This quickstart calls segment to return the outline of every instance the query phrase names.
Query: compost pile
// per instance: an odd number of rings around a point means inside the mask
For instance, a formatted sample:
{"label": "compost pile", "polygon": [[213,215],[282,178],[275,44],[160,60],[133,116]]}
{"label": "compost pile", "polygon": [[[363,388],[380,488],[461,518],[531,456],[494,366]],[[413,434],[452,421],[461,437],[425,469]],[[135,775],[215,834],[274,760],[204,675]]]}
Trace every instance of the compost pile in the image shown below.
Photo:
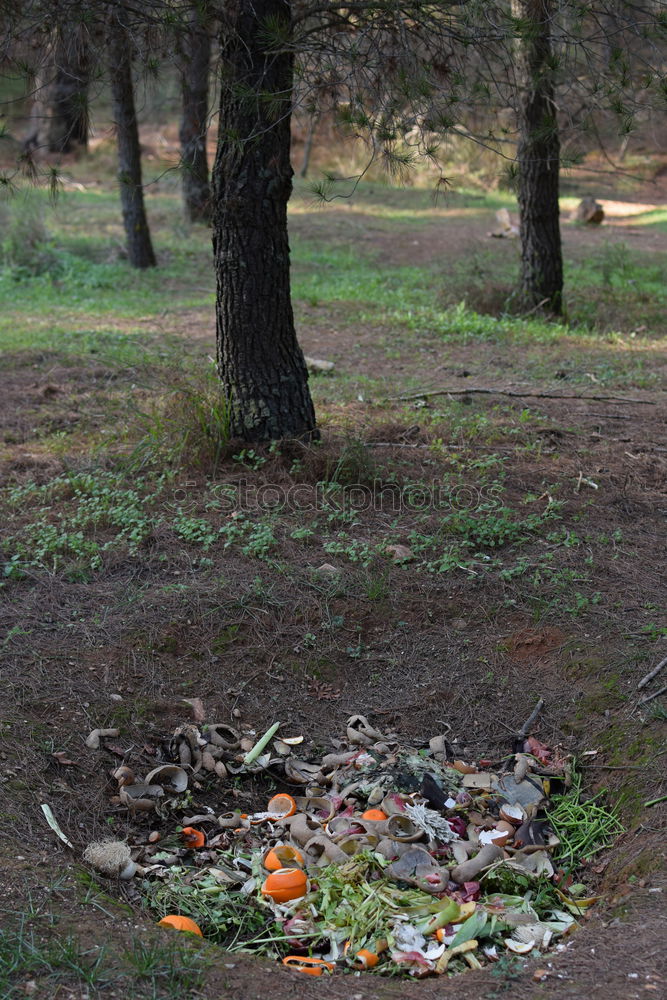
{"label": "compost pile", "polygon": [[[349,718],[345,738],[334,741],[334,750],[315,761],[298,757],[302,738],[276,738],[277,724],[259,741],[222,724],[183,725],[162,745],[165,762],[141,780],[125,765],[112,772],[118,783],[115,808],[131,811],[135,836],[124,857],[106,866],[128,879],[149,906],[174,926],[194,930],[230,949],[266,954],[313,975],[342,968],[424,976],[478,968],[508,953],[536,956],[573,931],[592,902],[583,885],[573,884],[573,873],[620,830],[616,817],[595,800],[582,801],[578,774],[570,759],[531,736],[520,735],[509,754],[498,760],[458,761],[445,734],[420,747],[405,746],[396,735],[379,733],[362,715]],[[235,810],[218,815],[205,801],[214,787],[242,788],[248,778],[271,789],[257,812]],[[86,859],[102,871],[105,845],[90,846]]]}

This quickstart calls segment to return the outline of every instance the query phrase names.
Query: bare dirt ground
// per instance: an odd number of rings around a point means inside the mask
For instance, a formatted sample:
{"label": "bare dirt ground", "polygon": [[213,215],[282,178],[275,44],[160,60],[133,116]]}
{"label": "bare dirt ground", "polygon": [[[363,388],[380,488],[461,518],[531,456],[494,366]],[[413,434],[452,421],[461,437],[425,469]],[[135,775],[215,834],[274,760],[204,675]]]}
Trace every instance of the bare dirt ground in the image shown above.
{"label": "bare dirt ground", "polygon": [[[622,524],[624,540],[622,556],[608,566],[607,592],[619,595],[618,621],[602,616],[583,625],[554,615],[536,626],[522,614],[501,619],[484,611],[490,595],[438,580],[426,583],[388,565],[389,594],[381,603],[364,601],[354,571],[347,573],[346,593],[334,598],[329,609],[362,629],[371,656],[361,667],[345,661],[338,650],[324,650],[299,671],[301,637],[323,619],[322,595],[311,593],[308,602],[289,591],[275,593],[270,609],[236,608],[230,594],[191,590],[186,605],[161,593],[162,572],[144,579],[141,596],[133,606],[122,601],[129,580],[123,567],[95,587],[37,580],[31,594],[20,594],[20,622],[30,636],[30,651],[15,640],[9,645],[6,717],[13,723],[2,741],[5,907],[10,911],[29,891],[35,907],[58,912],[63,926],[83,927],[98,942],[110,935],[119,944],[150,932],[145,916],[92,912],[75,879],[80,864],[41,826],[38,801],[50,801],[78,849],[104,829],[110,790],[105,775],[114,760],[81,749],[87,729],[107,721],[122,725],[121,752],[136,746],[187,717],[178,692],[202,696],[212,719],[228,719],[233,706],[258,730],[283,716],[316,745],[326,744],[353,711],[366,712],[377,723],[421,739],[436,731],[442,718],[463,736],[463,751],[475,756],[506,745],[507,729],[526,716],[538,691],[548,703],[538,734],[571,750],[601,748],[612,769],[587,771],[592,789],[604,786],[645,799],[664,791],[664,760],[656,756],[665,724],[649,721],[637,707],[636,683],[646,664],[629,662],[618,630],[636,631],[648,595],[659,604],[665,587],[660,524],[665,505],[665,454],[653,449],[667,415],[665,408],[614,408],[623,421],[588,416],[582,403],[580,420],[554,400],[547,405],[554,424],[578,425],[579,433],[558,439],[558,456],[545,456],[546,469],[530,465],[512,470],[517,487],[559,476],[574,482],[581,468],[597,476],[606,498],[596,507],[595,527],[604,532]],[[628,832],[605,858],[603,887],[609,895],[563,953],[548,958],[548,977],[535,984],[530,967],[507,987],[521,997],[640,996],[664,989],[664,841],[665,805],[646,813],[635,807]],[[499,984],[489,971],[468,974],[463,982],[417,984],[359,980],[310,983],[267,964],[234,957],[230,965],[214,957],[204,996],[307,997],[494,996]],[[239,593],[250,591],[255,569],[228,561],[225,567]],[[624,744],[649,757],[639,770],[624,770]],[[69,646],[52,631],[54,622],[69,617],[72,625]],[[65,749],[78,763],[75,769],[58,766],[50,752]],[[7,628],[17,619],[11,602],[2,612]],[[105,608],[105,620],[92,627],[96,608]],[[125,833],[123,818],[115,818],[115,831]],[[306,561],[315,565],[322,557],[315,551]],[[618,678],[615,690],[605,685],[611,675]]]}

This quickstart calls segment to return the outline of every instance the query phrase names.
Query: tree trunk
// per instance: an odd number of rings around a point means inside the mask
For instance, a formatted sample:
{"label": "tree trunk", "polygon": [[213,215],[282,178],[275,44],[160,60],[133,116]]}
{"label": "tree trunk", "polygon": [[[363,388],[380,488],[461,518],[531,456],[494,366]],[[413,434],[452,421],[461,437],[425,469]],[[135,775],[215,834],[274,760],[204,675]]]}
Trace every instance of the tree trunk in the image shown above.
{"label": "tree trunk", "polygon": [[132,266],[140,269],[156,265],[144,204],[139,137],[134,98],[131,61],[132,44],[128,32],[116,16],[112,15],[109,28],[109,59],[113,117],[116,129],[119,166],[118,174],[123,218],[127,241],[128,259]]}
{"label": "tree trunk", "polygon": [[88,38],[86,29],[79,23],[60,25],[47,36],[47,40],[40,53],[40,63],[34,79],[34,94],[30,116],[30,126],[24,142],[25,148],[54,153],[68,153],[87,148],[88,138],[88,91],[90,71]]}
{"label": "tree trunk", "polygon": [[206,144],[208,108],[208,92],[210,61],[210,40],[207,15],[200,5],[195,4],[189,14],[188,27],[182,38],[180,48],[180,71],[182,102],[182,115],[179,133],[181,148],[182,185],[185,213],[189,221],[209,223],[211,214],[211,195],[209,183]]}
{"label": "tree trunk", "polygon": [[314,139],[316,130],[319,122],[320,116],[319,112],[313,112],[309,118],[308,127],[306,137],[304,144],[303,157],[302,164],[298,175],[302,178],[306,178],[308,172]]}
{"label": "tree trunk", "polygon": [[560,314],[562,310],[563,270],[559,217],[559,184],[560,144],[554,96],[554,71],[550,21],[553,14],[554,0],[512,0],[513,16],[521,22],[516,48],[516,65],[519,103],[518,192],[522,257],[521,278],[521,294],[525,304],[532,308],[542,304],[553,313]]}
{"label": "tree trunk", "polygon": [[[221,96],[218,146],[213,172],[213,239],[217,286],[217,348],[218,368],[228,406],[231,435],[250,442],[270,439],[316,437],[316,426],[304,357],[296,339],[290,295],[287,203],[291,193],[290,130],[293,72],[293,60],[283,43],[289,37],[291,16],[289,0],[229,0],[221,17]],[[272,52],[270,34],[281,36]]]}
{"label": "tree trunk", "polygon": [[89,118],[88,111],[88,91],[90,68],[86,29],[80,24],[63,24],[59,31],[55,51],[54,79],[51,90],[50,107],[47,135],[47,147],[50,152],[68,153],[80,148],[86,150],[88,143]]}

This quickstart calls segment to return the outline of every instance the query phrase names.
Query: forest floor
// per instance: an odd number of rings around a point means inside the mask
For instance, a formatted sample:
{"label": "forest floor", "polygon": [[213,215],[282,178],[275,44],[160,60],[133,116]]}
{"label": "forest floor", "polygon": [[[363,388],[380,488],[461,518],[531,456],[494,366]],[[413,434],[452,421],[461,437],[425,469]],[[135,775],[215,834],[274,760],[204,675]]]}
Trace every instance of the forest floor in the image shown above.
{"label": "forest floor", "polygon": [[[94,164],[72,164],[54,209],[36,195],[14,199],[6,226],[11,270],[0,275],[2,370],[0,459],[2,720],[0,727],[1,996],[100,997],[381,998],[635,998],[665,992],[666,804],[644,805],[665,794],[665,697],[640,702],[661,687],[660,678],[639,692],[636,683],[667,654],[665,607],[667,210],[661,184],[604,190],[608,220],[596,229],[564,222],[568,323],[513,315],[512,290],[518,267],[518,242],[488,237],[510,195],[457,190],[434,203],[428,192],[366,185],[353,197],[318,206],[305,186],[298,186],[291,213],[295,314],[305,354],[335,362],[333,371],[310,378],[323,436],[320,445],[246,448],[201,431],[225,426],[214,383],[215,321],[209,233],[181,222],[176,176],[168,173],[149,190],[148,208],[160,265],[152,272],[132,274],[118,254],[123,240],[113,187],[95,177]],[[442,981],[339,976],[315,980],[212,945],[166,940],[147,911],[82,865],[81,850],[104,832],[122,837],[137,830],[111,802],[113,754],[83,746],[91,728],[118,727],[117,745],[130,763],[192,713],[184,698],[202,698],[209,721],[232,721],[260,732],[279,719],[306,737],[306,751],[328,749],[353,712],[420,742],[449,724],[471,757],[501,754],[540,696],[546,701],[536,734],[580,757],[587,791],[606,789],[627,830],[580,878],[604,897],[538,983],[534,963],[506,964]],[[44,823],[39,804],[49,802],[75,850],[64,847]],[[569,212],[587,184],[569,180],[563,207]],[[409,546],[415,558],[398,565],[385,549],[394,544]],[[319,498],[307,512],[294,502],[294,487]],[[216,808],[236,802],[232,787],[216,791]],[[246,497],[231,519],[224,499]],[[352,485],[364,502],[344,503]]]}

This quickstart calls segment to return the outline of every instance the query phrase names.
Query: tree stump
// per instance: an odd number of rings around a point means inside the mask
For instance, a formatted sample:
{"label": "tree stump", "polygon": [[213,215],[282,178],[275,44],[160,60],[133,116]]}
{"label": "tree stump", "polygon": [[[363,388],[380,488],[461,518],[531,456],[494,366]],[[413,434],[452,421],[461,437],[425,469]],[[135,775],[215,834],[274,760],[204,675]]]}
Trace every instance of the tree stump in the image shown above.
{"label": "tree stump", "polygon": [[601,224],[604,218],[604,210],[601,204],[597,202],[594,198],[589,196],[582,199],[576,209],[573,217],[574,221],[587,224],[592,224],[597,225]]}

